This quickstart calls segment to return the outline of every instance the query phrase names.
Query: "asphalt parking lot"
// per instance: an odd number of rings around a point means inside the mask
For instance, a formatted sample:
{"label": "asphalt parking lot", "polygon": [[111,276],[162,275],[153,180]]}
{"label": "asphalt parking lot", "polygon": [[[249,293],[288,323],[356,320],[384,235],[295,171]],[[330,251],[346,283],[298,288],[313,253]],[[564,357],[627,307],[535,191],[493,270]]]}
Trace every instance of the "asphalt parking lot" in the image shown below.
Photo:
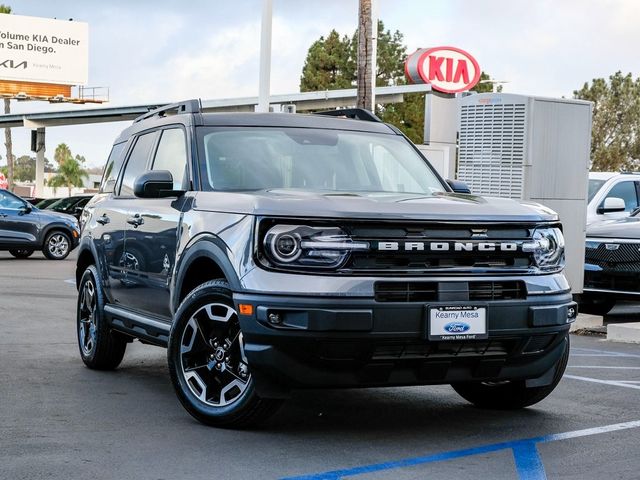
{"label": "asphalt parking lot", "polygon": [[[75,288],[71,281],[75,264],[73,258],[60,262],[47,261],[39,254],[28,260],[17,260],[0,251],[0,479],[124,479],[247,479],[251,478],[362,479],[603,479],[637,479],[640,461],[640,346],[607,342],[598,337],[572,336],[572,354],[565,378],[551,396],[533,408],[514,412],[481,411],[470,406],[447,386],[297,393],[263,428],[247,431],[217,430],[200,425],[181,408],[173,392],[167,372],[164,350],[135,343],[130,345],[121,367],[115,372],[95,372],[84,367],[77,351],[75,324]],[[624,311],[620,315],[633,318],[633,311]]]}

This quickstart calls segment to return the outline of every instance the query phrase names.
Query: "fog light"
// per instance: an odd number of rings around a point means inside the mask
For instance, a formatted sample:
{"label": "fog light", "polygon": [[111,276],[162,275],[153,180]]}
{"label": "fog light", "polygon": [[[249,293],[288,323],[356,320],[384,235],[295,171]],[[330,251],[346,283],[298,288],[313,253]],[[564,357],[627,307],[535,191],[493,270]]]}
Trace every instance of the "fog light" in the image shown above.
{"label": "fog light", "polygon": [[274,324],[274,325],[281,324],[282,320],[281,315],[278,313],[269,313],[268,315],[268,319],[269,323]]}

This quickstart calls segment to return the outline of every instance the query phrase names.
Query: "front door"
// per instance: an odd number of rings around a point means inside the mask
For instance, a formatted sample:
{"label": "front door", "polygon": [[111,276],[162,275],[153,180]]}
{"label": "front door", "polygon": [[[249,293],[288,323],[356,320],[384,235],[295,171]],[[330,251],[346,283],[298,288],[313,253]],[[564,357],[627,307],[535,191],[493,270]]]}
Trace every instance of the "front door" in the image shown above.
{"label": "front door", "polygon": [[40,224],[37,210],[31,210],[26,202],[18,197],[4,190],[0,190],[0,245],[6,248],[29,248],[34,249],[39,248],[38,239]]}
{"label": "front door", "polygon": [[[130,306],[139,311],[171,319],[169,287],[174,266],[179,234],[180,217],[186,202],[184,195],[175,197],[155,199],[136,199],[131,210],[126,240],[126,251],[132,256],[143,259],[136,268],[128,271],[128,279],[137,293],[130,300]],[[157,149],[151,164],[153,170],[167,170],[172,173],[175,190],[184,190],[188,184],[187,165],[187,150],[186,133],[183,128],[166,128],[161,131]]]}

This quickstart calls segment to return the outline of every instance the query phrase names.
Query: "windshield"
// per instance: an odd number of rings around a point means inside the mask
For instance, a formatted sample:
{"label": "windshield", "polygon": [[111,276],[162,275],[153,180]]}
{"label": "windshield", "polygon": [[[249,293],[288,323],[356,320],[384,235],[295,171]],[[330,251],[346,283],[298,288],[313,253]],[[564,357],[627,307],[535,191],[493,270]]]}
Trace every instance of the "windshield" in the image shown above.
{"label": "windshield", "polygon": [[199,128],[199,145],[203,152],[204,190],[237,191],[272,189],[292,189],[323,190],[345,192],[368,192],[413,193],[428,195],[445,191],[445,187],[424,160],[403,137],[393,135],[334,130],[299,128],[261,128],[236,127],[232,128]]}
{"label": "windshield", "polygon": [[589,179],[588,184],[588,202],[590,202],[606,181],[606,180],[593,179]]}

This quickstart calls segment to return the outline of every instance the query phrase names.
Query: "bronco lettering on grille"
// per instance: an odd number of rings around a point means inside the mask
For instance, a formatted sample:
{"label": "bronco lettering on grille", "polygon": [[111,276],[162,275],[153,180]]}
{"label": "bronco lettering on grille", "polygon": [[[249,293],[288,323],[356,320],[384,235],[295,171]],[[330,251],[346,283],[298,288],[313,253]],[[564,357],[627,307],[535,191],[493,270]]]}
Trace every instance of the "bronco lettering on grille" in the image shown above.
{"label": "bronco lettering on grille", "polygon": [[494,251],[513,252],[517,251],[521,245],[517,242],[417,242],[409,241],[407,242],[379,242],[373,247],[380,251],[422,251],[439,252],[454,251],[458,252],[467,251],[472,251],[489,252]]}

